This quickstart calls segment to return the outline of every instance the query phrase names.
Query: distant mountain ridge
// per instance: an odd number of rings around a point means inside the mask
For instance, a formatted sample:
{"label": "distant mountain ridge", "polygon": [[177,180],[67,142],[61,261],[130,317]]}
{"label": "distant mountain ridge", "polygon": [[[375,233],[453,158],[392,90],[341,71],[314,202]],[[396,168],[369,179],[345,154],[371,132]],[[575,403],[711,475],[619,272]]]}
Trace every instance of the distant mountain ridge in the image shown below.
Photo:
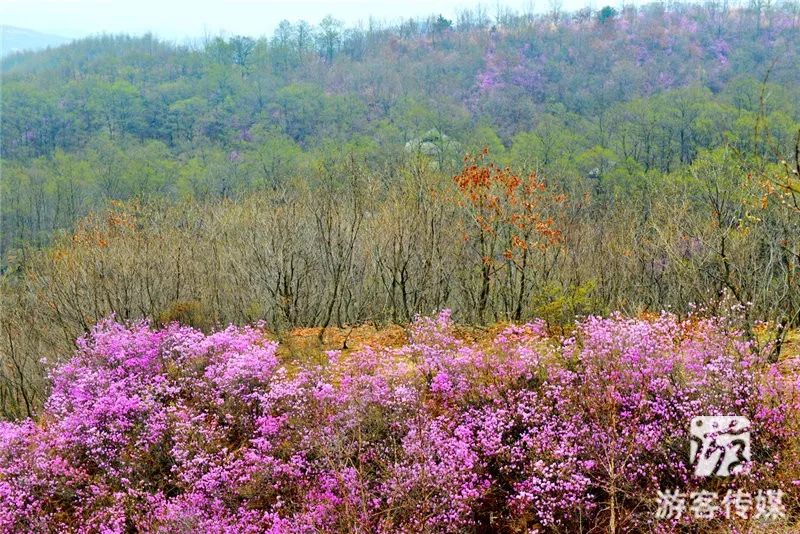
{"label": "distant mountain ridge", "polygon": [[0,56],[6,56],[13,53],[28,50],[39,50],[49,47],[53,47],[68,43],[73,40],[71,38],[50,34],[43,33],[28,29],[5,25],[0,25]]}

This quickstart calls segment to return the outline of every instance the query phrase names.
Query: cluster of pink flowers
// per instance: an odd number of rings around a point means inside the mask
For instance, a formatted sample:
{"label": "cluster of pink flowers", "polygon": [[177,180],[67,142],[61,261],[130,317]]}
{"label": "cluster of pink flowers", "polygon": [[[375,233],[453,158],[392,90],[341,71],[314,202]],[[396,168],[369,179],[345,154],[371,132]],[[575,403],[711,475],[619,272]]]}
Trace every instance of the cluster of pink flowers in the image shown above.
{"label": "cluster of pink flowers", "polygon": [[756,432],[750,478],[783,489],[789,513],[797,515],[800,495],[798,439],[800,420],[800,383],[796,375],[767,363],[763,355],[720,319],[681,320],[666,314],[654,319],[590,318],[579,323],[573,337],[556,339],[539,323],[508,327],[488,342],[466,342],[458,337],[447,311],[434,318],[420,318],[410,327],[408,344],[399,348],[373,347],[348,353],[330,351],[314,364],[280,359],[278,348],[258,326],[228,329],[209,335],[176,324],[157,331],[145,324],[123,325],[108,319],[79,341],[75,357],[53,371],[51,395],[39,420],[0,424],[0,530],[4,532],[313,532],[435,532],[556,530],[577,532],[612,519],[623,528],[666,531],[682,528],[678,523],[655,523],[655,496],[664,487],[698,488],[688,465],[688,423],[694,415],[732,414],[750,417]]}

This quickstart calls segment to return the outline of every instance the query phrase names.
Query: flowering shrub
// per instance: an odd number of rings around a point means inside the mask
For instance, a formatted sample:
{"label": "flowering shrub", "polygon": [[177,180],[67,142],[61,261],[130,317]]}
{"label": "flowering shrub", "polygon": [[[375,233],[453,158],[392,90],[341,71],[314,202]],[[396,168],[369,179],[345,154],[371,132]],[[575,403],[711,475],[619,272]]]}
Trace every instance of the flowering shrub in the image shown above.
{"label": "flowering shrub", "polygon": [[[680,521],[655,523],[655,498],[659,488],[699,488],[688,467],[688,421],[695,415],[731,414],[749,416],[754,428],[753,461],[745,484],[768,482],[784,491],[789,522],[797,519],[800,490],[800,381],[797,374],[768,364],[760,352],[721,320],[693,318],[683,321],[666,314],[654,319],[589,318],[579,323],[572,338],[553,339],[540,322],[505,328],[488,343],[471,343],[458,339],[447,311],[434,318],[420,318],[410,327],[408,344],[399,348],[367,348],[346,354],[330,350],[325,365],[283,363],[260,327],[231,328],[209,335],[175,324],[160,330],[106,320],[79,342],[76,354],[52,374],[52,392],[40,420],[0,424],[0,530],[7,532],[346,532],[583,531],[609,524],[622,531],[678,531]],[[718,478],[710,483],[723,490],[727,482]]]}

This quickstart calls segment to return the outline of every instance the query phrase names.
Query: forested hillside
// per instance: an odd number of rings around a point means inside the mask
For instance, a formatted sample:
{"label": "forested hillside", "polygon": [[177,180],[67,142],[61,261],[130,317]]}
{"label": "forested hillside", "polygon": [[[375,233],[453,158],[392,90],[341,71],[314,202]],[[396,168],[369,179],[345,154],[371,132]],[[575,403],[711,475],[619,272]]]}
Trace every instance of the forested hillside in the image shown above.
{"label": "forested hillside", "polygon": [[47,242],[55,229],[68,228],[79,218],[109,200],[238,197],[246,191],[283,188],[295,177],[314,175],[333,162],[351,158],[375,172],[390,175],[407,161],[410,149],[421,149],[449,171],[455,170],[465,151],[489,147],[493,158],[522,172],[536,169],[551,183],[610,196],[636,189],[692,163],[704,151],[725,146],[746,155],[776,159],[791,158],[800,110],[800,11],[795,3],[736,10],[717,3],[660,5],[532,16],[500,10],[491,16],[480,10],[462,12],[456,21],[438,17],[391,26],[345,27],[331,17],[315,24],[283,22],[270,38],[216,37],[192,46],[175,46],[152,37],[102,36],[41,53],[17,54],[3,60],[3,249]]}
{"label": "forested hillside", "polygon": [[283,22],[270,38],[215,37],[193,46],[175,46],[152,37],[100,36],[39,53],[15,54],[3,60],[2,144],[3,350],[8,363],[0,404],[9,415],[34,410],[45,393],[42,354],[67,355],[75,338],[112,312],[121,320],[180,321],[203,328],[263,320],[275,332],[310,326],[339,326],[367,321],[408,323],[416,314],[451,308],[456,319],[478,324],[543,317],[553,329],[568,328],[577,316],[619,310],[628,313],[744,310],[746,332],[767,321],[776,359],[789,330],[799,322],[798,264],[800,225],[797,178],[800,110],[800,11],[794,3],[738,9],[710,3],[527,15],[465,11],[452,21],[439,16],[390,26],[344,27],[330,16],[317,24]]}

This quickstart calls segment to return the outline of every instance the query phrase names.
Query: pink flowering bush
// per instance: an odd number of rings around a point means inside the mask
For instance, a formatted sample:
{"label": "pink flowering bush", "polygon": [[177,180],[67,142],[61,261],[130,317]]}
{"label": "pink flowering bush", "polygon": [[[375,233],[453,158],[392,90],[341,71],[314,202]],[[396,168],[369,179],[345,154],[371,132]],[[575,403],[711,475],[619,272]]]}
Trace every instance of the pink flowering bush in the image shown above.
{"label": "pink flowering bush", "polygon": [[798,521],[800,490],[800,382],[797,371],[769,364],[755,346],[721,320],[692,318],[683,322],[668,313],[654,319],[588,318],[579,323],[572,337],[556,340],[540,322],[508,327],[486,343],[459,340],[447,311],[434,318],[420,318],[410,327],[408,344],[399,348],[369,347],[347,354],[330,350],[323,365],[281,361],[277,347],[258,326],[228,329],[209,335],[175,324],[156,331],[145,324],[123,325],[107,319],[80,341],[74,357],[53,371],[51,395],[39,420],[0,424],[0,529],[4,532],[193,532],[232,533],[550,531],[584,532],[612,524],[620,531],[679,531],[697,520],[656,520],[656,491],[668,488],[725,490],[730,480],[695,480],[688,464],[688,422],[696,415],[745,415],[754,423],[753,457],[748,476],[737,477],[740,487],[756,489],[762,483],[783,490],[788,522]]}

